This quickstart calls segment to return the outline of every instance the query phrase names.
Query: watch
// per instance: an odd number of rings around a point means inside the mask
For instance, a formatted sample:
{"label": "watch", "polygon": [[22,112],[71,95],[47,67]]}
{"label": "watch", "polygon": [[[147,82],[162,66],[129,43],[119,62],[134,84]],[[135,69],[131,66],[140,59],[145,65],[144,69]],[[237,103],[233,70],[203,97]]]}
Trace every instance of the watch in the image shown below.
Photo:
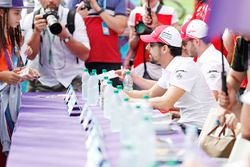
{"label": "watch", "polygon": [[64,44],[65,43],[68,43],[70,41],[71,37],[72,36],[69,36],[63,39]]}

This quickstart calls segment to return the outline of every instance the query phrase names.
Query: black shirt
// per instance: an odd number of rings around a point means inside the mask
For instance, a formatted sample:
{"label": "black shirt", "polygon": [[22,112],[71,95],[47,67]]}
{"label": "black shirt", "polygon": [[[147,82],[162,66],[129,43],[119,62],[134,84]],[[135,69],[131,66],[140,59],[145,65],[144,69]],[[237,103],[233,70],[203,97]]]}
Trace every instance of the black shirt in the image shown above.
{"label": "black shirt", "polygon": [[237,41],[235,49],[234,57],[231,67],[232,65],[232,69],[238,72],[246,72],[248,68],[248,46],[250,46],[250,41],[247,41],[242,38],[238,38]]}

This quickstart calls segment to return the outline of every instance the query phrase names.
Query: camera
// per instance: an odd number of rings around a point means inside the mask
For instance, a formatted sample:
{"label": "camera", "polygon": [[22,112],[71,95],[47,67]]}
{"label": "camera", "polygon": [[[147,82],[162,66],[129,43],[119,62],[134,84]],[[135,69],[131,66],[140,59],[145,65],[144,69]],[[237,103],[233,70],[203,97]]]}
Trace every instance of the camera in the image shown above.
{"label": "camera", "polygon": [[89,11],[91,9],[90,2],[87,0],[84,1],[84,5]]}
{"label": "camera", "polygon": [[89,9],[91,9],[90,2],[87,0],[80,0],[79,4],[81,2],[85,3],[84,4],[84,8],[83,9],[91,10]]}
{"label": "camera", "polygon": [[135,31],[137,35],[144,35],[151,34],[153,31],[153,29],[149,27],[148,27],[141,21],[139,21],[138,24],[135,25]]}
{"label": "camera", "polygon": [[47,8],[49,9],[45,9],[43,16],[44,19],[46,19],[47,23],[51,33],[55,35],[57,35],[61,33],[62,29],[62,27],[58,20],[59,16],[58,17],[57,11],[53,10],[55,9],[51,9]]}
{"label": "camera", "polygon": [[[141,21],[139,21],[135,26],[135,31],[137,35],[144,35],[151,34],[153,31],[153,29],[147,26]],[[147,8],[148,16],[152,19],[151,13],[150,0],[148,0],[148,6]],[[151,23],[149,25],[153,24],[152,23],[152,20]]]}

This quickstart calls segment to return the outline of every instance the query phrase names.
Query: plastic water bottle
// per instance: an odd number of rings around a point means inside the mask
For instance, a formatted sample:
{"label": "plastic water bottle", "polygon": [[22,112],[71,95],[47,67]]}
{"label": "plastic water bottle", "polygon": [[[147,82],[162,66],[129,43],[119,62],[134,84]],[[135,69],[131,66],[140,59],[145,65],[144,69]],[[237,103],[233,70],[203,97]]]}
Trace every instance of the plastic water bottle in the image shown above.
{"label": "plastic water bottle", "polygon": [[113,86],[112,85],[112,81],[108,81],[107,84],[107,85],[104,91],[104,102],[103,106],[104,116],[105,118],[110,119],[111,115],[112,105],[113,102],[109,99],[112,97],[114,90]]}
{"label": "plastic water bottle", "polygon": [[123,101],[124,98],[127,98],[127,96],[123,91],[123,86],[121,85],[117,85],[117,88],[119,92],[119,96],[122,101]]}
{"label": "plastic water bottle", "polygon": [[107,86],[107,84],[109,80],[108,76],[104,76],[103,80],[101,81],[100,94],[100,100],[99,101],[102,111],[104,110],[104,92]]}
{"label": "plastic water bottle", "polygon": [[130,71],[126,71],[126,73],[123,83],[124,91],[129,91],[133,90],[133,80],[130,74]]}
{"label": "plastic water bottle", "polygon": [[99,77],[100,83],[100,92],[102,92],[101,88],[102,90],[102,84],[103,82],[105,77],[107,77],[107,70],[106,69],[102,69],[102,73],[100,79]]}
{"label": "plastic water bottle", "polygon": [[149,96],[144,96],[143,99],[144,99],[142,103],[141,104],[142,109],[145,114],[152,115],[153,108],[151,107],[148,100],[149,100]]}
{"label": "plastic water bottle", "polygon": [[121,124],[120,120],[122,119],[121,116],[121,100],[118,93],[120,92],[118,90],[114,90],[114,93],[111,99],[111,100],[113,104],[111,110],[111,131],[114,132],[120,132],[121,128]]}
{"label": "plastic water bottle", "polygon": [[194,155],[198,148],[198,129],[196,127],[189,125],[191,126],[186,126],[186,131],[185,140],[185,144],[184,142],[186,150],[188,150],[188,151],[185,156],[185,159],[190,159],[195,158]]}
{"label": "plastic water bottle", "polygon": [[82,75],[82,100],[87,100],[87,93],[88,87],[88,83],[87,83],[90,76],[89,73],[88,69],[84,69],[84,71]]}
{"label": "plastic water bottle", "polygon": [[92,72],[88,81],[88,90],[87,92],[88,96],[87,101],[90,106],[96,106],[98,104],[99,94],[98,82],[98,78],[96,74],[96,70],[92,70]]}
{"label": "plastic water bottle", "polygon": [[140,139],[144,139],[137,143],[139,152],[138,157],[140,164],[139,166],[148,167],[152,167],[155,162],[155,155],[156,139],[154,131],[151,117],[147,115],[144,115],[141,123],[139,126],[140,131],[138,133],[138,140]]}
{"label": "plastic water bottle", "polygon": [[129,98],[124,98],[123,101],[121,109],[121,118],[122,116],[121,123],[120,140],[123,145],[131,145],[132,143],[130,139],[131,131],[133,127],[134,129],[134,125],[132,124],[131,123],[131,118],[130,120],[132,113],[132,107],[129,102]]}
{"label": "plastic water bottle", "polygon": [[128,145],[126,145],[122,147],[120,155],[119,163],[119,167],[137,167],[136,162],[136,154],[135,150],[132,146]]}
{"label": "plastic water bottle", "polygon": [[129,138],[130,136],[130,141],[132,144],[134,148],[138,150],[138,145],[140,145],[141,140],[139,136],[138,135],[141,129],[140,130],[140,126],[142,123],[142,113],[141,106],[139,105],[135,105],[137,106],[133,106],[133,109],[130,116],[128,116],[129,122],[129,123],[134,126],[132,127],[134,128],[130,129],[130,134]]}

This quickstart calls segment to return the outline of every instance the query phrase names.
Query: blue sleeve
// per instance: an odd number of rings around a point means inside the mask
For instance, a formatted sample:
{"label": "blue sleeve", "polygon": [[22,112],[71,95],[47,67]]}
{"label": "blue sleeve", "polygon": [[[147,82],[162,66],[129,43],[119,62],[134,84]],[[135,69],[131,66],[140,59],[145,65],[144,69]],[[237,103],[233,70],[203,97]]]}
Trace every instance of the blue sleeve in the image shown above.
{"label": "blue sleeve", "polygon": [[77,7],[75,7],[77,3],[78,5],[79,1],[80,0],[70,0],[67,4],[67,8],[71,9],[75,9]]}
{"label": "blue sleeve", "polygon": [[126,16],[127,15],[126,10],[126,5],[127,7],[126,2],[126,0],[118,0],[117,4],[115,8],[115,15],[122,15]]}

